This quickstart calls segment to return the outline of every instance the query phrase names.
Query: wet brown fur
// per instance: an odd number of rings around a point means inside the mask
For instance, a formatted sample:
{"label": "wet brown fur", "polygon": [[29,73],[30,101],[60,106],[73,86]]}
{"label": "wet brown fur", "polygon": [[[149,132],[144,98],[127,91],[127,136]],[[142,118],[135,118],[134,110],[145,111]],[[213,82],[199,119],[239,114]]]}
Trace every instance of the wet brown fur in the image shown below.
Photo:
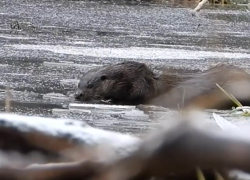
{"label": "wet brown fur", "polygon": [[[181,106],[184,108],[192,107],[225,109],[230,108],[234,105],[216,85],[216,83],[232,94],[246,105],[250,104],[250,74],[246,73],[243,69],[232,65],[220,64],[214,66],[202,72],[188,73],[175,73],[172,71],[167,72],[167,70],[160,74],[155,73],[145,65],[146,64],[130,61],[122,63],[106,66],[85,75],[81,80],[79,84],[78,93],[76,93],[76,99],[83,101],[94,100],[106,100],[111,99],[113,104],[121,104],[132,105],[145,104],[160,105],[169,108],[177,108]],[[86,88],[92,83],[95,88]],[[184,98],[184,105],[183,102],[183,96]]]}
{"label": "wet brown fur", "polygon": [[129,61],[126,62],[112,65],[111,65],[95,69],[88,72],[82,77],[78,85],[78,89],[75,96],[77,100],[88,102],[92,102],[102,100],[107,100],[112,99],[113,104],[125,104],[136,105],[146,101],[156,94],[158,90],[156,86],[156,81],[158,78],[145,64]]}

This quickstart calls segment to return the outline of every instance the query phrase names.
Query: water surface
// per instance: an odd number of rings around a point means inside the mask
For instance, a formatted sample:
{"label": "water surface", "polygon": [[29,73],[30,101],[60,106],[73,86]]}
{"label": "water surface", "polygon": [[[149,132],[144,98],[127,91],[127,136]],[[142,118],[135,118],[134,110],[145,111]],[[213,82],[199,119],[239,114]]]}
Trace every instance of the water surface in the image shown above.
{"label": "water surface", "polygon": [[86,71],[94,67],[129,60],[143,62],[156,68],[166,66],[194,69],[205,69],[212,64],[220,62],[231,63],[249,69],[250,51],[250,31],[249,27],[250,13],[244,9],[212,8],[203,9],[196,17],[190,13],[190,6],[186,8],[182,5],[178,6],[170,3],[157,4],[115,4],[99,2],[69,1],[36,1],[14,0],[2,0],[0,4],[0,71],[1,75],[0,82],[0,110],[5,112],[5,87],[10,86],[12,95],[12,111],[20,114],[56,117],[67,117],[75,119],[81,119],[96,127],[130,133],[140,132],[163,120],[166,113],[144,113],[140,111],[91,110],[68,110],[68,104],[73,101],[68,98],[74,90],[81,75]]}

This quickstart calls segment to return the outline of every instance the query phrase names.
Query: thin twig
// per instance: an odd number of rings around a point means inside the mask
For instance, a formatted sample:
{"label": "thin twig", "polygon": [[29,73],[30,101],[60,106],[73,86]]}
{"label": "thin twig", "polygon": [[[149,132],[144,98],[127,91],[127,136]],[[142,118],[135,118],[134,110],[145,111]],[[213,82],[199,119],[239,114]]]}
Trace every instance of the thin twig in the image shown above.
{"label": "thin twig", "polygon": [[185,90],[184,88],[183,93],[182,106],[183,107],[184,107],[185,99]]}
{"label": "thin twig", "polygon": [[238,107],[242,107],[243,106],[233,95],[228,93],[220,86],[216,83],[217,87],[219,87],[222,92],[227,96],[228,96],[228,98],[232,100]]}
{"label": "thin twig", "polygon": [[11,94],[9,86],[6,87],[6,91],[5,106],[5,111],[9,113],[11,109],[11,105],[10,100],[11,102],[10,97],[11,99]]}
{"label": "thin twig", "polygon": [[196,168],[197,175],[197,179],[200,180],[206,180],[204,174],[203,174],[201,169],[200,168]]}
{"label": "thin twig", "polygon": [[207,3],[208,0],[201,0],[203,1],[199,2],[195,9],[192,11],[197,12],[202,8],[205,3]]}
{"label": "thin twig", "polygon": [[215,171],[216,180],[224,180],[224,179],[221,174],[217,171]]}

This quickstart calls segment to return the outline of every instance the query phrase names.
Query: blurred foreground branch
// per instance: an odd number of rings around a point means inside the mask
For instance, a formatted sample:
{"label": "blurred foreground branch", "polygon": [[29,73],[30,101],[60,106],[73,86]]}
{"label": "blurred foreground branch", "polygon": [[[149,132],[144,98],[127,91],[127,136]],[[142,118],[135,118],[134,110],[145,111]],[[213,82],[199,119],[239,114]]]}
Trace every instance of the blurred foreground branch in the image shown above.
{"label": "blurred foreground branch", "polygon": [[228,174],[229,170],[238,169],[250,173],[250,140],[242,136],[230,136],[228,132],[224,131],[213,131],[200,127],[188,119],[184,118],[181,120],[177,119],[173,125],[161,129],[149,134],[142,142],[137,144],[139,148],[124,157],[119,156],[115,154],[111,156],[105,156],[93,159],[94,158],[79,155],[79,161],[50,164],[43,164],[31,166],[24,168],[18,168],[4,167],[0,168],[0,179],[3,180],[76,180],[85,180],[89,179],[93,180],[136,180],[156,178],[175,179],[195,179],[195,170],[199,167],[203,172],[207,172],[211,174],[215,177],[219,175],[214,172],[219,171],[225,180],[229,178]]}

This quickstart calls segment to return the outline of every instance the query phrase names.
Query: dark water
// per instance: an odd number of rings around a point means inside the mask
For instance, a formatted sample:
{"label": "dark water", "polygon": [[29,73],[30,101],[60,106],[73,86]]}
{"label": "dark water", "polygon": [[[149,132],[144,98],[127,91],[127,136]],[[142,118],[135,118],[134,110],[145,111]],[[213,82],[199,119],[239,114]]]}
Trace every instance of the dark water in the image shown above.
{"label": "dark water", "polygon": [[245,10],[234,10],[218,8],[203,9],[197,16],[192,16],[190,8],[172,7],[172,3],[154,4],[138,4],[132,5],[77,1],[46,1],[2,0],[0,4],[0,110],[5,112],[5,87],[9,86],[12,94],[11,111],[21,114],[45,116],[66,117],[82,119],[94,126],[109,129],[114,129],[120,131],[130,132],[148,128],[149,124],[156,121],[151,116],[138,111],[120,112],[111,113],[107,111],[101,113],[97,111],[70,111],[67,106],[72,100],[68,98],[73,91],[81,74],[95,66],[120,62],[126,60],[131,60],[143,62],[154,67],[161,67],[165,66],[182,67],[193,69],[205,69],[211,64],[221,62],[232,63],[248,69],[250,65],[250,31],[249,27],[250,17],[250,12]]}

